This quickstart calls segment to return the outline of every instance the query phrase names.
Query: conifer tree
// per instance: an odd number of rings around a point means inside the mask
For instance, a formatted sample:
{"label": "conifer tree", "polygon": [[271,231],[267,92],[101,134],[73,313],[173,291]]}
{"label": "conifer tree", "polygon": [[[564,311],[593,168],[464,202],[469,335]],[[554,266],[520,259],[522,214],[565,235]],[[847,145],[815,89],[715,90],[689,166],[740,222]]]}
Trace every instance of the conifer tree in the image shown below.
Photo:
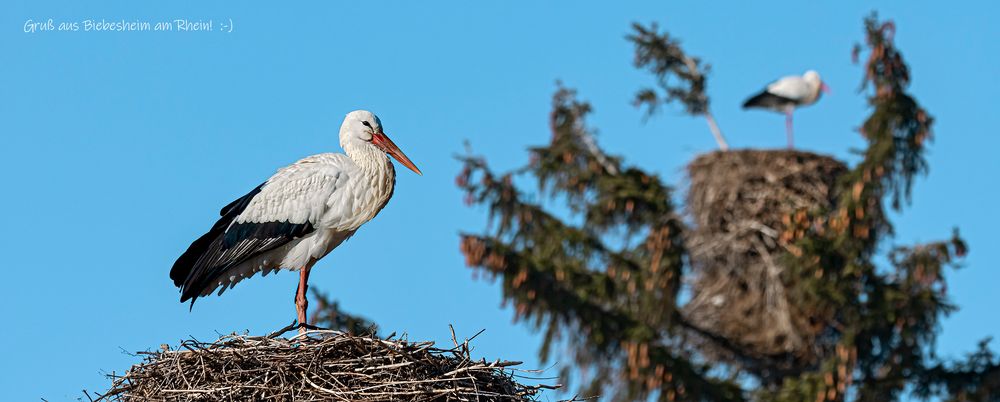
{"label": "conifer tree", "polygon": [[[814,357],[803,359],[753,353],[738,342],[707,329],[684,314],[682,292],[691,269],[685,234],[690,230],[673,200],[674,189],[648,170],[625,163],[624,157],[606,154],[596,143],[593,130],[585,124],[591,106],[577,98],[575,90],[559,87],[553,97],[548,144],[530,149],[526,167],[505,174],[493,171],[482,156],[466,155],[456,184],[467,193],[466,203],[485,206],[490,214],[485,232],[461,234],[461,250],[469,267],[501,282],[504,301],[513,305],[516,318],[540,331],[544,341],[539,353],[542,359],[558,361],[564,381],[573,379],[581,397],[600,395],[602,400],[721,401],[887,401],[912,396],[960,401],[983,401],[1000,399],[1000,360],[983,344],[964,360],[942,361],[933,352],[940,319],[956,308],[948,302],[944,271],[968,251],[957,232],[944,241],[890,248],[893,230],[884,206],[901,211],[909,202],[915,178],[929,169],[923,155],[932,133],[933,120],[908,91],[910,72],[893,40],[895,26],[873,15],[865,20],[866,45],[855,48],[856,58],[864,53],[862,89],[871,109],[860,130],[867,142],[861,161],[837,177],[832,206],[801,209],[787,215],[779,238],[783,247],[781,280],[789,300],[818,326]],[[683,104],[687,113],[710,118],[705,69],[699,59],[686,55],[673,38],[654,27],[635,25],[629,39],[636,47],[636,66],[652,72],[659,90],[647,89],[638,92],[635,104],[646,105],[650,114],[674,100]],[[890,249],[886,259],[877,259],[879,250]],[[725,350],[730,357],[723,357],[712,350]],[[524,187],[530,177],[538,185]],[[565,208],[544,207],[565,202]]]}

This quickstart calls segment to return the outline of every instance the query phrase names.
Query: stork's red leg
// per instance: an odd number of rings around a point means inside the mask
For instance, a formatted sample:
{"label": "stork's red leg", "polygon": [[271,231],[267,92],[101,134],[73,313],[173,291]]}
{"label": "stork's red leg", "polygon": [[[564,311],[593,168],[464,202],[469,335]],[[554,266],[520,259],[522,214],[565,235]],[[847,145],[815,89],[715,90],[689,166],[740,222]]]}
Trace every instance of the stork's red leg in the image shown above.
{"label": "stork's red leg", "polygon": [[793,134],[793,124],[792,111],[790,110],[785,111],[786,117],[786,126],[787,144],[789,149],[794,149]]}
{"label": "stork's red leg", "polygon": [[301,324],[307,324],[307,316],[308,300],[307,302],[308,279],[312,264],[309,264],[300,270],[300,278],[295,301],[297,312],[297,318],[300,325],[299,332],[302,333],[306,331],[306,328]]}

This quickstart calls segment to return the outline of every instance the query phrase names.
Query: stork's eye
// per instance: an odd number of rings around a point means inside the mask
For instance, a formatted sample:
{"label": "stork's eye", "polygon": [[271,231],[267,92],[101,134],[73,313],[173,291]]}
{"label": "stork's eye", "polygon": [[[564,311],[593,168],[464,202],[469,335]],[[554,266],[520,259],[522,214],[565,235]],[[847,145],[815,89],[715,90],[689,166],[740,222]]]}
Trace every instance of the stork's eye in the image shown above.
{"label": "stork's eye", "polygon": [[367,128],[373,129],[373,127],[371,125],[368,121],[363,121],[363,125],[369,127]]}

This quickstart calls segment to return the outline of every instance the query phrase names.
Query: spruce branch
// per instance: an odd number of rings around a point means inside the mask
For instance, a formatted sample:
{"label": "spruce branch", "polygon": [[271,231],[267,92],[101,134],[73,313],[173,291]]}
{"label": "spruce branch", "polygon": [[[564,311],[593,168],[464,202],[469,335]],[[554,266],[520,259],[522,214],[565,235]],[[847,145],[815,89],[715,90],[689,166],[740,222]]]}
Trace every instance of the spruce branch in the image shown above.
{"label": "spruce branch", "polygon": [[634,22],[633,33],[625,37],[635,45],[635,53],[634,64],[636,68],[645,69],[655,76],[658,89],[648,88],[641,89],[635,96],[633,103],[636,107],[646,106],[646,118],[650,117],[656,113],[660,106],[676,102],[683,104],[687,114],[694,116],[700,115],[704,116],[711,132],[720,149],[725,152],[729,147],[709,107],[709,98],[706,92],[707,82],[705,78],[711,66],[702,63],[699,58],[688,56],[680,46],[680,42],[665,32],[661,33],[655,23],[647,27]]}

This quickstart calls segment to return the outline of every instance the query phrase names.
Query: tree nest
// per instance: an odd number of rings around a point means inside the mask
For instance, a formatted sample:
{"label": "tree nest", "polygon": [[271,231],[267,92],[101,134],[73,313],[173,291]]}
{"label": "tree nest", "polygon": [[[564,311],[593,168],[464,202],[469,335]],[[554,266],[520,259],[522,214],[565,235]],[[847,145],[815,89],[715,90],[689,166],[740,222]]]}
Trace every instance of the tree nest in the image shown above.
{"label": "tree nest", "polygon": [[450,349],[434,348],[432,342],[414,342],[350,335],[336,331],[320,330],[289,338],[229,335],[209,344],[192,340],[182,342],[177,349],[140,353],[145,359],[122,376],[109,375],[113,380],[112,388],[98,399],[112,401],[239,401],[262,400],[291,401],[335,400],[354,401],[529,401],[543,386],[526,386],[513,381],[513,366],[520,362],[471,360],[467,341]]}
{"label": "tree nest", "polygon": [[722,337],[744,350],[752,357],[792,356],[794,360],[810,359],[817,351],[814,342],[824,327],[788,300],[782,277],[781,257],[786,251],[782,236],[795,213],[829,208],[835,203],[835,186],[837,178],[848,170],[843,163],[826,156],[793,150],[770,151],[744,150],[701,155],[688,166],[690,185],[687,196],[687,207],[694,224],[686,239],[693,269],[692,298],[684,307],[684,314],[690,322],[701,329]]}

